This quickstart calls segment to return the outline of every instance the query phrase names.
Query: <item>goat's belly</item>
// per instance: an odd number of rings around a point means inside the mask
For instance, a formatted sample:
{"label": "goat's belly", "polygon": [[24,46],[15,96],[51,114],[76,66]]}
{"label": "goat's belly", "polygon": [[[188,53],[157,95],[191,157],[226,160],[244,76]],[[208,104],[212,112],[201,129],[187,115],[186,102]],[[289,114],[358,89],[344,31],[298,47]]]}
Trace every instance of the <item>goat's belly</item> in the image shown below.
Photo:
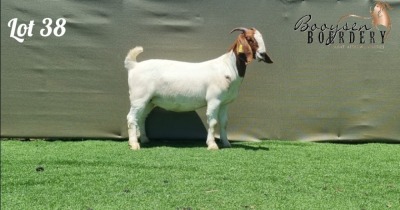
{"label": "goat's belly", "polygon": [[178,112],[194,111],[195,110],[205,106],[207,104],[205,99],[202,99],[187,97],[169,98],[155,97],[151,100],[151,103],[166,110]]}

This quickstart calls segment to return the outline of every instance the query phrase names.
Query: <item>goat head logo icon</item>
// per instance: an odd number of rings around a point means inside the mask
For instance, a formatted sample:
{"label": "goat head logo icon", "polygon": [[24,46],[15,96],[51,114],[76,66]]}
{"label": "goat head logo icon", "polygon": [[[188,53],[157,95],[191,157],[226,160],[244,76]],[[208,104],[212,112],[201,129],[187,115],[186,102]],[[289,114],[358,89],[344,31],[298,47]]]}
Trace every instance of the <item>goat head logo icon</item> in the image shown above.
{"label": "goat head logo icon", "polygon": [[388,10],[391,10],[392,8],[387,2],[379,1],[375,1],[375,6],[370,8],[370,17],[366,17],[353,14],[345,15],[340,18],[338,22],[338,23],[347,18],[352,17],[366,19],[372,19],[371,23],[373,27],[374,27],[378,30],[380,30],[379,26],[382,26],[386,28],[385,39],[387,38],[390,32],[392,25],[391,26],[391,21]]}

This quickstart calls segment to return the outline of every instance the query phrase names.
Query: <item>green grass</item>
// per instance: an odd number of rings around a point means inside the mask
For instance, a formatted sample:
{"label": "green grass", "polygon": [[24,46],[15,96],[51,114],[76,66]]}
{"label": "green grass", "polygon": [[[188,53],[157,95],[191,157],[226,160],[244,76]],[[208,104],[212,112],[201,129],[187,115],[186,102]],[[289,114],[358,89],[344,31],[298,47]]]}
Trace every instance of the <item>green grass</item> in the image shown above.
{"label": "green grass", "polygon": [[32,141],[28,142],[14,141],[1,141],[1,209],[94,209],[256,209],[400,209],[400,145],[390,144],[366,144],[352,145],[272,141],[266,141],[259,143],[234,143],[233,148],[216,151],[207,151],[205,145],[165,142],[143,146],[141,151],[130,151],[126,142],[100,141],[51,141]]}

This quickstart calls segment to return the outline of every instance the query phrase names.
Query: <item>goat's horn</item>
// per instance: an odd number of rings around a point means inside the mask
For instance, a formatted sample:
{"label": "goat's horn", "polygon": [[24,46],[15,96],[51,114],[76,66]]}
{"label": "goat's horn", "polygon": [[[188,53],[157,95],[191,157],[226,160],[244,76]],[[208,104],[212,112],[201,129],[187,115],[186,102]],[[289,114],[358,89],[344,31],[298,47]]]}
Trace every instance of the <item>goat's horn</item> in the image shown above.
{"label": "goat's horn", "polygon": [[229,33],[233,33],[235,31],[240,31],[244,33],[246,33],[249,29],[242,27],[237,27],[239,28],[235,28]]}

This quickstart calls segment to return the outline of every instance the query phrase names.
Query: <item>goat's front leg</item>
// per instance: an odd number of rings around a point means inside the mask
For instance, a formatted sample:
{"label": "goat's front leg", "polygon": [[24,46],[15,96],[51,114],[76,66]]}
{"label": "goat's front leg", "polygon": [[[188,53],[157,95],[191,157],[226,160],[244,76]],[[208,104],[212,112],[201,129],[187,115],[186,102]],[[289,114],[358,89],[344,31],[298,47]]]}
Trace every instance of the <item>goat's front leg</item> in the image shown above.
{"label": "goat's front leg", "polygon": [[226,128],[227,130],[228,112],[228,105],[226,104],[220,106],[218,118],[220,127],[220,137],[223,144],[223,147],[228,148],[232,147],[231,146],[230,142],[229,142],[227,137],[227,133]]}
{"label": "goat's front leg", "polygon": [[217,120],[219,109],[220,101],[218,100],[212,100],[207,103],[207,111],[206,116],[207,114],[208,127],[209,125],[208,131],[207,140],[206,142],[208,146],[208,150],[217,150],[219,149],[217,144],[216,144],[214,136],[215,128],[218,122]]}

